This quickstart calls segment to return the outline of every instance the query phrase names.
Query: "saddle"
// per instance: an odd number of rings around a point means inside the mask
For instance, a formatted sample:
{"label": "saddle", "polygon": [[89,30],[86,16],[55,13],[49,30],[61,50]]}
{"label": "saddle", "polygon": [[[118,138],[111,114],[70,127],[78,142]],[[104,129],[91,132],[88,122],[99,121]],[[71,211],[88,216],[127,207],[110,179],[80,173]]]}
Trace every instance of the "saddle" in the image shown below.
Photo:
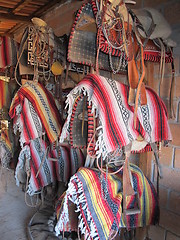
{"label": "saddle", "polygon": [[[161,66],[161,74],[163,78],[163,63],[172,62],[173,60],[171,47],[165,46],[165,38],[169,35],[170,31],[169,27],[165,28],[164,32],[160,32],[159,37],[157,34],[159,31],[157,26],[159,23],[154,16],[154,11],[148,11],[146,10],[150,23],[147,27],[140,20],[134,11],[129,9],[121,0],[111,1],[99,1],[91,0],[91,2],[83,5],[76,16],[70,37],[68,49],[68,61],[78,63],[85,65],[93,66],[98,74],[99,69],[107,70],[115,74],[118,73],[127,73],[130,88],[129,91],[129,105],[135,107],[134,127],[136,124],[136,117],[139,101],[141,105],[146,105],[147,101],[145,91],[144,82],[145,72],[144,61],[160,62]],[[162,47],[164,57],[162,60]],[[163,23],[165,27],[167,23]],[[141,30],[144,34],[140,34]],[[163,36],[163,41],[161,40]]]}

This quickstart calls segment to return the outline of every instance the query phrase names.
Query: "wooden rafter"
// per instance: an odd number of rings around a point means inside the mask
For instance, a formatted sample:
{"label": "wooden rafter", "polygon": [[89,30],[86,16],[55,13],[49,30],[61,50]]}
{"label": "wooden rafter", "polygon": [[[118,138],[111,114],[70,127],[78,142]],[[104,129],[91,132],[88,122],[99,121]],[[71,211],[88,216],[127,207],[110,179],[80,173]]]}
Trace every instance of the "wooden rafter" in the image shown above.
{"label": "wooden rafter", "polygon": [[31,18],[29,17],[17,15],[11,13],[5,14],[7,13],[0,13],[0,20],[8,20],[12,21],[13,20],[17,22],[26,22],[26,23],[30,21]]}
{"label": "wooden rafter", "polygon": [[[29,0],[14,0],[12,1],[0,0],[0,23],[2,23],[2,26],[0,26],[0,35],[4,35],[15,34],[21,28],[28,25],[33,17],[40,17],[40,18],[57,4],[63,4],[68,1],[66,0],[35,0],[37,1]],[[10,22],[13,23],[11,22],[15,23],[11,25]],[[76,0],[72,0],[73,3]],[[3,27],[6,26],[8,27]]]}

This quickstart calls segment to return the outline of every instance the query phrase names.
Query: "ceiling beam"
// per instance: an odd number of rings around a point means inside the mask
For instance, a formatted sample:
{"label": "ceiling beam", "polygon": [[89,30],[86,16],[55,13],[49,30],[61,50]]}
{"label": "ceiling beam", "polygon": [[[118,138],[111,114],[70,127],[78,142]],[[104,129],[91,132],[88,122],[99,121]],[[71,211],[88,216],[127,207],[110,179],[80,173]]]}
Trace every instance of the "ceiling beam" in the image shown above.
{"label": "ceiling beam", "polygon": [[6,7],[0,6],[0,9],[1,11],[10,12],[11,9]]}
{"label": "ceiling beam", "polygon": [[36,16],[39,17],[43,15],[48,11],[51,9],[49,8],[55,7],[53,6],[59,3],[63,3],[66,1],[62,0],[53,0],[51,1],[50,1],[42,7],[40,8],[31,15],[31,18]]}
{"label": "ceiling beam", "polygon": [[17,15],[10,13],[11,14],[0,13],[0,20],[8,20],[13,21],[11,20],[18,22],[22,22],[26,23],[30,22],[31,18],[32,17],[29,17]]}

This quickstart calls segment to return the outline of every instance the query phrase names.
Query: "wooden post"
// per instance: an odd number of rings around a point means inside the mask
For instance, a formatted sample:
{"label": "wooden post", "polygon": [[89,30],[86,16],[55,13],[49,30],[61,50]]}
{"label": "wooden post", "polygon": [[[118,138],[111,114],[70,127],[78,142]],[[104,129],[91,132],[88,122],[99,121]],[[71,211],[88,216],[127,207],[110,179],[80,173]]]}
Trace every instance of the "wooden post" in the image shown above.
{"label": "wooden post", "polygon": [[[144,152],[146,153],[141,153],[139,157],[139,166],[142,171],[143,171],[144,175],[151,179],[151,168],[152,156],[152,152]],[[146,68],[145,83],[146,85],[151,87],[151,88],[155,89],[154,76],[154,63],[152,62],[146,62]],[[146,234],[146,228],[138,228],[136,232],[136,237],[138,240],[142,240],[145,238]]]}

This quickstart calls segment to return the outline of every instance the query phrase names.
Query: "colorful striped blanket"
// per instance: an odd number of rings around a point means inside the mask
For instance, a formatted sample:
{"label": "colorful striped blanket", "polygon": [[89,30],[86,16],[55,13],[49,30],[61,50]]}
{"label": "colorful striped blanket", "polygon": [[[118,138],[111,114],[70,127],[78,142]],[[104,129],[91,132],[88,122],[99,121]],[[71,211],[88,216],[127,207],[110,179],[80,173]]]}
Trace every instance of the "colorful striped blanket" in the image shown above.
{"label": "colorful striped blanket", "polygon": [[[75,174],[79,167],[82,167],[84,164],[84,157],[80,149],[73,149],[69,146],[59,146],[57,152],[57,149],[50,149],[47,153],[47,145],[44,141],[39,138],[30,141],[30,144],[23,147],[19,155],[18,162],[15,173],[16,181],[17,186],[19,186],[20,180],[18,176],[20,171],[26,169],[26,172],[30,171],[30,180],[29,178],[27,193],[31,196],[37,193],[42,190],[42,188],[54,182],[59,181],[67,183],[72,175],[70,174]],[[42,161],[43,165],[41,166]]]}
{"label": "colorful striped blanket", "polygon": [[[57,224],[55,228],[57,236],[68,228],[70,230],[70,224],[69,219],[73,219],[73,217],[69,215],[69,206],[71,211],[72,202],[75,206],[78,215],[79,223],[78,227],[81,233],[85,235],[85,239],[103,239],[101,240],[109,239],[112,230],[116,231],[120,228],[128,227],[126,228],[131,229],[138,227],[141,227],[157,223],[159,216],[159,209],[157,195],[153,185],[145,176],[141,170],[135,165],[131,164],[130,167],[132,174],[133,183],[135,192],[137,192],[139,196],[139,203],[140,212],[133,215],[127,215],[126,220],[127,224],[126,225],[124,219],[124,214],[122,214],[122,177],[123,169],[117,175],[108,175],[106,178],[106,174],[101,175],[101,173],[96,169],[84,168],[80,168],[78,172],[71,178],[67,190],[64,194],[62,204],[56,207],[56,211],[58,218]],[[135,202],[135,196],[127,196],[127,207],[130,208],[134,206]]]}
{"label": "colorful striped blanket", "polygon": [[[0,134],[0,157],[3,168],[4,167],[8,168],[12,157],[12,144],[9,135],[8,129],[3,130]],[[9,120],[8,111],[11,101],[11,95],[9,83],[5,81],[0,79],[0,120],[6,120],[6,121]],[[0,125],[1,125],[1,121],[0,121]],[[0,127],[1,129],[1,126]]]}
{"label": "colorful striped blanket", "polygon": [[[51,143],[55,142],[58,138],[61,132],[61,129],[62,123],[60,114],[57,108],[54,100],[52,95],[42,84],[38,83],[36,84],[32,82],[32,83],[27,82],[27,83],[20,88],[13,99],[10,108],[9,114],[11,118],[15,118],[16,120],[16,115],[18,115],[22,112],[21,116],[22,120],[25,124],[29,116],[29,112],[25,109],[23,109],[24,105],[25,99],[29,99],[28,100],[32,105],[34,109],[41,121],[42,127],[44,128],[50,142]],[[29,138],[30,139],[36,138],[38,134],[35,136],[31,136],[31,132]],[[41,131],[41,127],[39,130],[39,124],[37,127],[37,131]],[[33,110],[30,112],[33,114]]]}
{"label": "colorful striped blanket", "polygon": [[147,101],[147,105],[140,106],[138,107],[137,116],[136,128],[134,128],[133,117],[134,119],[134,107],[128,105],[128,99],[129,87],[117,81],[94,74],[89,74],[71,91],[67,98],[66,102],[68,107],[68,116],[65,125],[64,125],[60,139],[63,142],[66,137],[68,138],[73,124],[71,121],[75,101],[82,93],[84,97],[87,97],[88,102],[92,107],[92,114],[94,111],[99,120],[97,126],[98,137],[96,143],[96,153],[98,158],[101,154],[104,159],[110,153],[114,151],[118,148],[125,146],[138,139],[139,135],[141,135],[146,143],[146,144],[155,142],[168,141],[172,139],[172,138],[168,122],[167,111],[163,102],[153,90],[147,87],[146,89]]}

